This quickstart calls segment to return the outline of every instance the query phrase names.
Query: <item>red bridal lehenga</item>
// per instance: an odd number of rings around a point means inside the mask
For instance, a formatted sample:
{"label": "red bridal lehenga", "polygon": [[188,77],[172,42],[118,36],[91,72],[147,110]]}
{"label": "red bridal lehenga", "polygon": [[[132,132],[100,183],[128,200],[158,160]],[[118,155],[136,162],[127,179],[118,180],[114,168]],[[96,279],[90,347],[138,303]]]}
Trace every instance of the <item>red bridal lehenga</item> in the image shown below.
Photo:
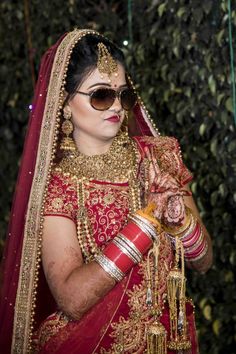
{"label": "red bridal lehenga", "polygon": [[[104,177],[92,178],[80,169],[79,176],[70,167],[74,164],[68,157],[54,164],[60,115],[61,95],[68,59],[73,47],[83,36],[95,32],[86,30],[74,30],[61,38],[45,55],[42,61],[35,95],[34,104],[24,150],[12,212],[8,238],[3,265],[4,283],[1,300],[1,323],[0,346],[4,353],[25,353],[29,352],[48,353],[82,353],[147,353],[146,333],[148,327],[153,321],[150,309],[146,303],[147,285],[147,262],[146,257],[136,266],[98,303],[79,320],[73,320],[58,309],[49,291],[41,266],[40,254],[42,237],[43,219],[45,215],[54,215],[70,218],[77,226],[79,232],[82,227],[89,228],[96,246],[102,250],[117,234],[128,221],[128,215],[141,207],[145,198],[148,163],[144,148],[154,147],[159,167],[173,176],[183,185],[191,181],[191,174],[183,164],[177,140],[173,138],[159,136],[156,131],[141,101],[136,106],[133,111],[132,126],[129,130],[134,138],[126,139],[127,150],[132,145],[133,160],[130,166],[132,174],[127,173],[127,179],[113,180],[105,169],[103,173]],[[174,258],[173,247],[167,236],[162,232],[160,239],[158,269],[158,296],[161,313],[160,321],[166,329],[168,340],[170,333],[170,322],[166,291],[166,279],[173,265]],[[191,349],[179,351],[184,354],[198,354],[193,306],[189,299],[186,303],[187,334],[191,344]],[[86,211],[85,222],[79,216],[82,209]],[[179,352],[168,349],[168,354]],[[112,165],[106,169],[112,171]],[[92,167],[86,165],[84,169]]]}

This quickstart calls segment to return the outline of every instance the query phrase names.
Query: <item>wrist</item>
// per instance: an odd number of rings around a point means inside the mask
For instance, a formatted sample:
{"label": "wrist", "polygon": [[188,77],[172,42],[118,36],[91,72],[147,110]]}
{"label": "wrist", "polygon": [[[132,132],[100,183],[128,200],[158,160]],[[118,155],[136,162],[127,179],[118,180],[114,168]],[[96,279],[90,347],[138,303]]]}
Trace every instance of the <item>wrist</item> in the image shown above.
{"label": "wrist", "polygon": [[179,238],[182,243],[184,250],[184,255],[186,260],[193,262],[201,259],[207,252],[208,244],[201,225],[197,219],[192,213],[191,209],[186,208],[186,220],[185,224],[181,227],[173,229],[173,228],[162,226],[168,234],[174,243],[175,242],[175,238]]}

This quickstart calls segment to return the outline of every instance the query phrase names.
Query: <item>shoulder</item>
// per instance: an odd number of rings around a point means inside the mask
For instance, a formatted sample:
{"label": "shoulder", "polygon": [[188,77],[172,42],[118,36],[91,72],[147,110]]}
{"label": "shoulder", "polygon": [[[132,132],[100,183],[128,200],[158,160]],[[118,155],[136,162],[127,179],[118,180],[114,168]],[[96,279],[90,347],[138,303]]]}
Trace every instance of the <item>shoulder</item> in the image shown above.
{"label": "shoulder", "polygon": [[54,166],[52,170],[49,182],[49,186],[48,187],[49,189],[53,187],[56,188],[56,187],[60,188],[64,191],[68,191],[66,192],[72,191],[76,191],[76,182],[75,178],[71,177],[69,173],[65,173],[59,166]]}
{"label": "shoulder", "polygon": [[44,206],[44,215],[51,215],[67,217],[71,219],[74,223],[76,219],[76,210],[78,209],[77,196],[77,190],[76,181],[67,174],[63,173],[61,169],[55,166],[54,166],[52,170],[49,182],[47,191],[47,195]]}

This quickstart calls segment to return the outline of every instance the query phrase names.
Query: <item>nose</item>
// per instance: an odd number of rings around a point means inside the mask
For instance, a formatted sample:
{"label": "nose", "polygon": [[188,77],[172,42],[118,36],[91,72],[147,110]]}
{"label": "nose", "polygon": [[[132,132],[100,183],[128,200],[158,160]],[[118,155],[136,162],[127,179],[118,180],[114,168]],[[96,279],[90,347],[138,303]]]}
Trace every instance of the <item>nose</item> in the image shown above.
{"label": "nose", "polygon": [[119,112],[123,109],[121,105],[120,99],[116,96],[115,101],[114,100],[112,107],[111,105],[110,110],[114,110],[115,112]]}

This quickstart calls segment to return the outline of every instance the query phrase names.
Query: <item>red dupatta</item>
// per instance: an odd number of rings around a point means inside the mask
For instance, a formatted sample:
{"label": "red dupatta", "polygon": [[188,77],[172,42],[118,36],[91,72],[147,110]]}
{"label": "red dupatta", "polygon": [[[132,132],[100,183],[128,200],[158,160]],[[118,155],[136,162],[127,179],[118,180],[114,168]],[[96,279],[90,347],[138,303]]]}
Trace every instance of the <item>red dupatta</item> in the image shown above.
{"label": "red dupatta", "polygon": [[[58,119],[60,115],[60,107],[62,103],[62,95],[64,87],[64,80],[70,55],[74,45],[85,35],[94,34],[99,34],[89,30],[75,30],[61,37],[56,44],[49,49],[42,58],[39,75],[33,102],[33,107],[25,140],[24,149],[13,202],[2,267],[3,279],[3,285],[1,293],[0,314],[0,348],[6,354],[10,352],[17,353],[27,352],[30,347],[33,326],[35,319],[34,309],[36,305],[44,302],[45,295],[40,292],[41,288],[45,288],[45,284],[38,283],[43,220],[42,213],[44,196],[50,174],[50,167],[54,157],[53,151],[58,133]],[[133,111],[133,120],[131,131],[136,135],[154,135],[158,134],[141,101]]]}

